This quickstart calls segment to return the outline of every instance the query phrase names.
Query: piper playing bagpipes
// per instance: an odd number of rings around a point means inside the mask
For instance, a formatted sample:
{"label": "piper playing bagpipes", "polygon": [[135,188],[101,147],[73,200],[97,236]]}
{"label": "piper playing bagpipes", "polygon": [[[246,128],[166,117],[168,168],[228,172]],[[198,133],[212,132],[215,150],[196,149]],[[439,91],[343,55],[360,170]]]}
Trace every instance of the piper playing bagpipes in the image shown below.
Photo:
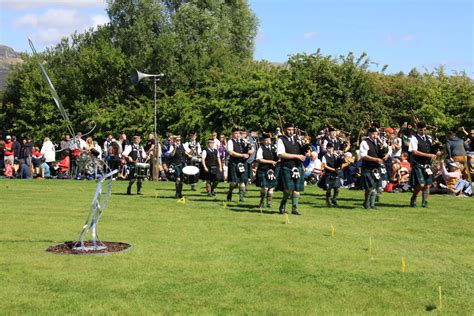
{"label": "piper playing bagpipes", "polygon": [[228,174],[229,190],[227,196],[227,201],[230,202],[232,201],[232,193],[235,188],[239,187],[239,201],[243,203],[246,189],[246,185],[248,178],[247,164],[246,162],[249,157],[248,150],[245,145],[241,140],[240,135],[241,135],[240,130],[236,127],[232,127],[232,139],[229,140],[227,144],[227,150],[229,154],[228,170]]}
{"label": "piper playing bagpipes", "polygon": [[[185,143],[184,144],[185,147],[189,148],[190,152],[187,152],[188,159],[187,160],[187,165],[199,167],[202,157],[201,159],[201,154],[202,152],[200,143],[197,140],[197,134],[194,130],[189,133],[189,140]],[[191,191],[196,191],[196,184],[195,183],[191,184]]]}
{"label": "piper playing bagpipes", "polygon": [[[324,190],[326,190],[326,206],[329,207],[333,206],[336,207],[338,206],[337,202],[337,198],[339,193],[339,189],[342,183],[342,166],[345,161],[343,156],[335,152],[334,145],[330,142],[326,144],[326,154],[323,156],[322,161],[324,172],[324,174],[321,180]],[[331,196],[331,191],[333,191],[332,199]]]}
{"label": "piper playing bagpipes", "polygon": [[169,158],[168,174],[167,175],[171,181],[175,181],[175,198],[182,198],[183,178],[183,169],[186,164],[187,158],[190,151],[189,147],[181,143],[181,135],[177,135],[171,138],[171,143],[167,153]]}
{"label": "piper playing bagpipes", "polygon": [[222,164],[220,158],[219,160],[218,151],[215,147],[215,139],[212,137],[208,139],[208,144],[207,148],[203,151],[201,155],[202,159],[202,165],[204,173],[204,178],[206,181],[206,189],[208,196],[215,196],[215,189],[218,184],[218,177],[222,170]]}
{"label": "piper playing bagpipes", "polygon": [[258,163],[257,173],[257,177],[256,186],[260,188],[260,202],[259,207],[263,209],[264,205],[265,198],[266,196],[266,206],[270,208],[272,203],[273,193],[274,188],[277,184],[277,180],[275,171],[275,167],[277,163],[278,159],[276,152],[272,147],[271,138],[269,134],[263,134],[262,139],[262,145],[258,149],[256,155],[256,159]]}
{"label": "piper playing bagpipes", "polygon": [[281,161],[278,182],[278,189],[283,190],[283,197],[279,209],[280,214],[286,213],[286,203],[291,195],[292,203],[292,214],[296,215],[300,215],[298,208],[300,193],[304,191],[304,179],[303,162],[306,158],[300,145],[295,136],[295,129],[294,125],[290,123],[286,123],[284,127],[285,131],[285,135],[280,138],[277,143],[277,154]]}
{"label": "piper playing bagpipes", "polygon": [[413,189],[413,193],[410,202],[410,207],[416,207],[416,202],[417,196],[420,191],[422,192],[422,207],[427,207],[429,190],[433,180],[432,161],[440,154],[439,147],[435,146],[432,137],[426,134],[426,124],[422,122],[417,122],[417,134],[411,137],[410,141],[409,150],[411,154],[411,161],[412,167],[410,177],[410,184]]}
{"label": "piper playing bagpipes", "polygon": [[138,134],[133,137],[133,143],[130,145],[126,145],[125,149],[122,155],[127,161],[129,165],[130,169],[129,179],[129,184],[127,190],[127,194],[131,196],[131,189],[133,184],[137,181],[137,194],[141,195],[142,182],[142,178],[137,176],[137,169],[136,167],[137,163],[142,163],[146,161],[147,157],[146,153],[144,149],[140,144],[141,138]]}

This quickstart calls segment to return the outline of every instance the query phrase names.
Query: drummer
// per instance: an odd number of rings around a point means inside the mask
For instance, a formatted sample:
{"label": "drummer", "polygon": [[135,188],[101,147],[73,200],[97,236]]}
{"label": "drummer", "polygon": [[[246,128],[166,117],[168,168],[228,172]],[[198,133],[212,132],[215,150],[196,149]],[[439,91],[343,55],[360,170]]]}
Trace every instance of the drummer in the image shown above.
{"label": "drummer", "polygon": [[130,145],[126,145],[124,152],[122,154],[123,158],[125,158],[129,165],[130,169],[129,179],[129,184],[127,190],[127,194],[131,196],[131,190],[133,183],[137,182],[137,195],[142,195],[141,191],[142,185],[142,179],[136,177],[136,171],[135,164],[144,162],[148,158],[146,153],[144,149],[140,144],[141,139],[140,135],[135,135],[133,138],[133,143]]}
{"label": "drummer", "polygon": [[181,143],[181,135],[176,135],[171,138],[171,142],[167,154],[169,158],[168,177],[170,180],[175,181],[175,190],[176,188],[175,198],[182,198],[183,178],[183,168],[185,167],[187,159],[187,155],[191,153],[190,148],[186,145]]}
{"label": "drummer", "polygon": [[204,178],[206,181],[206,189],[208,196],[215,196],[215,189],[218,184],[218,176],[222,171],[222,165],[221,161],[218,156],[218,151],[214,145],[215,140],[211,136],[208,140],[207,148],[201,153],[203,172],[204,170]]}

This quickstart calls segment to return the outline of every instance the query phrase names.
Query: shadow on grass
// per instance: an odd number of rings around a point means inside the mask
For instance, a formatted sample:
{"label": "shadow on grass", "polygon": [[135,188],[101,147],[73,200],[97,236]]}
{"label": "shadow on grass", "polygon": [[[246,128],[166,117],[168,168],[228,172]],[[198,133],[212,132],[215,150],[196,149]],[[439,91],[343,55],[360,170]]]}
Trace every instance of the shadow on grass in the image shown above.
{"label": "shadow on grass", "polygon": [[227,209],[234,212],[241,212],[258,213],[265,214],[269,215],[278,214],[278,211],[274,210],[264,209],[260,210],[260,208],[255,206],[256,205],[246,205],[242,204],[244,205],[232,206],[234,207],[228,207]]}

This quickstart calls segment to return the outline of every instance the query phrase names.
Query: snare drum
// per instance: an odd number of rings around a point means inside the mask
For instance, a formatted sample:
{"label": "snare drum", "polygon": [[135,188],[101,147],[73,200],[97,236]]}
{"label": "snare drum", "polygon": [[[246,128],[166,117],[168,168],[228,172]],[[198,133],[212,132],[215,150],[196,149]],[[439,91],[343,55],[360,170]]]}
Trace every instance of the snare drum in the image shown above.
{"label": "snare drum", "polygon": [[183,168],[183,183],[188,184],[194,184],[198,182],[199,178],[199,168],[195,166],[187,166]]}
{"label": "snare drum", "polygon": [[149,177],[150,165],[149,163],[140,163],[136,162],[135,165],[134,176],[137,178],[147,178]]}

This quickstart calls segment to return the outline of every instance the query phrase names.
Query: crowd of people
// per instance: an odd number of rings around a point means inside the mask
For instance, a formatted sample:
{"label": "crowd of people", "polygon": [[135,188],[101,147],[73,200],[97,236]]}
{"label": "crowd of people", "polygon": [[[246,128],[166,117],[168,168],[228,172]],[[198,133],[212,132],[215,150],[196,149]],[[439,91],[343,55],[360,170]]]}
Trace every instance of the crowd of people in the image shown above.
{"label": "crowd of people", "polygon": [[[274,189],[283,191],[283,199],[279,209],[283,214],[287,200],[292,199],[292,212],[297,215],[299,195],[307,185],[317,185],[326,191],[326,206],[337,207],[340,188],[365,190],[364,208],[373,208],[381,192],[412,192],[411,205],[416,207],[416,196],[422,194],[422,206],[427,206],[427,194],[443,193],[459,196],[472,196],[472,167],[471,160],[474,153],[474,129],[459,136],[461,130],[450,132],[444,145],[440,146],[434,138],[426,134],[426,126],[420,122],[414,130],[406,122],[399,128],[381,127],[374,121],[364,134],[351,142],[350,134],[329,126],[322,128],[314,138],[290,124],[277,128],[274,133],[262,133],[234,127],[229,135],[212,133],[200,143],[196,132],[190,132],[187,138],[170,134],[162,141],[150,133],[143,144],[140,135],[133,135],[131,141],[124,132],[117,139],[110,133],[103,142],[98,142],[91,137],[84,137],[79,133],[73,137],[67,133],[58,145],[45,136],[41,147],[36,147],[30,136],[20,138],[8,135],[0,141],[0,176],[8,178],[49,178],[87,180],[98,179],[111,170],[117,170],[116,179],[130,180],[127,193],[131,194],[132,185],[137,182],[137,193],[141,194],[142,181],[148,179],[176,182],[175,198],[182,198],[183,183],[191,184],[191,190],[196,190],[197,180],[186,182],[186,166],[192,166],[199,171],[199,178],[205,182],[206,193],[212,197],[219,182],[229,182],[229,188],[226,200],[232,201],[233,190],[239,189],[239,201],[244,201],[248,184],[255,183],[261,190],[260,207],[271,207]],[[137,162],[145,167],[138,167]]]}

